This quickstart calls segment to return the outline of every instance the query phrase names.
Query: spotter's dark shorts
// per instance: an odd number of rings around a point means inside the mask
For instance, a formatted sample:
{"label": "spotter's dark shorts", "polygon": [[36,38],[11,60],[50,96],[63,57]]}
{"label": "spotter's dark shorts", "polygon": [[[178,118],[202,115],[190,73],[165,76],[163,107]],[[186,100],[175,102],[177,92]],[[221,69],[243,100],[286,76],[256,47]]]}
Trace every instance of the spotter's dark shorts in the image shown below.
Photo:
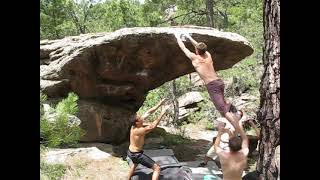
{"label": "spotter's dark shorts", "polygon": [[131,159],[134,164],[143,164],[141,165],[145,166],[149,168],[152,168],[155,163],[155,161],[154,161],[148,156],[144,154],[143,155],[143,151],[137,152],[131,152],[129,149],[127,152],[127,156]]}

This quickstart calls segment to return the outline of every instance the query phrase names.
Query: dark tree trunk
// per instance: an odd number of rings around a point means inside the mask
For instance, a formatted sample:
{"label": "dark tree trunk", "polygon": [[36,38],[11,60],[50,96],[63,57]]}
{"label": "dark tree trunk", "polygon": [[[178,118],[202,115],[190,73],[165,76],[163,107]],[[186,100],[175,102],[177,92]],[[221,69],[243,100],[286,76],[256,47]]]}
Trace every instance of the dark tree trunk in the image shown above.
{"label": "dark tree trunk", "polygon": [[172,82],[172,95],[174,110],[174,117],[173,121],[175,126],[176,126],[178,122],[179,112],[179,104],[177,99],[176,84],[174,79]]}
{"label": "dark tree trunk", "polygon": [[210,27],[214,27],[213,18],[213,0],[206,0],[207,17],[207,26]]}
{"label": "dark tree trunk", "polygon": [[261,126],[261,142],[259,148],[259,152],[260,156],[257,165],[257,169],[260,179],[273,180],[277,179],[278,174],[275,162],[275,150],[278,145],[280,145],[280,0],[264,0],[263,14],[264,30],[264,37],[265,41],[263,55],[264,72],[261,80],[260,95],[261,93],[260,102],[260,109],[258,112],[257,116]]}
{"label": "dark tree trunk", "polygon": [[[53,20],[54,26],[55,27],[59,26],[58,25],[56,21],[57,19],[56,14],[54,9],[52,16],[53,14]],[[58,30],[55,28],[54,29],[55,35],[56,36],[55,39],[59,39],[60,37]]]}
{"label": "dark tree trunk", "polygon": [[225,8],[224,12],[218,10],[219,14],[223,17],[223,28],[227,28],[229,23],[228,18],[227,10]]}

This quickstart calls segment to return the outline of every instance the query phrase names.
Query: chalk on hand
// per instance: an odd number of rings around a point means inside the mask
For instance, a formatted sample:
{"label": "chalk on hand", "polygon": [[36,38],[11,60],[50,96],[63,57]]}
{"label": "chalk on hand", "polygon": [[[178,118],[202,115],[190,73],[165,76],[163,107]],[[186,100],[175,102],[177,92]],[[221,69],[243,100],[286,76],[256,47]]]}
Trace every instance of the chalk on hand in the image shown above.
{"label": "chalk on hand", "polygon": [[187,40],[185,35],[184,34],[180,34],[182,35],[180,36],[182,41],[186,41]]}

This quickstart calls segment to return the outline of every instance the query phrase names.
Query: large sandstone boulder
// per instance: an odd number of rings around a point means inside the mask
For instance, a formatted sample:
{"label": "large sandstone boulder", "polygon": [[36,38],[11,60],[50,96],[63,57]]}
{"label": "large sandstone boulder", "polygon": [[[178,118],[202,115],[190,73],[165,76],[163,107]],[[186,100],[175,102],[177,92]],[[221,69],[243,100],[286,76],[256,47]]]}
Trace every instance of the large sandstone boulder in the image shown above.
{"label": "large sandstone boulder", "polygon": [[[87,136],[86,141],[94,141],[98,139],[103,141],[107,138],[111,139],[115,139],[114,134],[109,134],[109,129],[126,131],[130,123],[121,121],[128,121],[129,117],[138,110],[143,103],[149,90],[156,88],[166,82],[194,71],[190,61],[179,48],[173,33],[178,31],[190,33],[195,40],[207,43],[209,50],[215,58],[214,63],[216,70],[220,70],[230,68],[238,62],[253,53],[253,49],[247,40],[238,34],[226,32],[222,32],[211,28],[189,27],[177,28],[179,27],[142,27],[140,28],[126,28],[110,33],[85,34],[57,40],[46,40],[40,41],[40,89],[52,99],[64,97],[71,91],[75,92],[79,96],[81,101],[99,104],[98,106],[108,106],[102,111],[110,111],[108,123],[100,126],[92,115],[89,120],[85,111],[91,108],[89,104],[84,108],[80,108],[80,113],[81,125],[84,127],[100,127],[105,129],[99,137],[91,134],[99,134],[96,128],[85,129],[91,135]],[[185,45],[191,50],[195,49],[189,41]],[[114,113],[119,113],[124,115],[119,120],[117,116],[113,116]],[[117,138],[124,139],[127,133],[121,133]],[[96,113],[97,118],[102,113]],[[119,129],[112,129],[119,126]],[[112,106],[113,110],[109,110]]]}

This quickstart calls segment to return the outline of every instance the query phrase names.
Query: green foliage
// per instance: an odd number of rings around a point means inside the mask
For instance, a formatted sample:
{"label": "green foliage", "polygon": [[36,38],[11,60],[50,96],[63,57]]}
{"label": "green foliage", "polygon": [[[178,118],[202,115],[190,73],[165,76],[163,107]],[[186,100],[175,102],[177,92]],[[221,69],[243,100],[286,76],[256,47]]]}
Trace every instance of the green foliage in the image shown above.
{"label": "green foliage", "polygon": [[188,121],[192,123],[198,123],[200,120],[204,121],[211,122],[214,121],[212,120],[218,117],[218,110],[217,112],[212,102],[206,89],[204,87],[201,92],[201,96],[205,99],[202,102],[198,103],[198,105],[200,109],[200,111],[195,112],[188,117]]}
{"label": "green foliage", "polygon": [[143,17],[143,10],[138,1],[132,0],[115,0],[109,2],[105,4],[106,10],[106,12],[103,18],[103,20],[105,24],[107,29],[105,30],[109,31],[113,31],[121,28],[128,27],[143,26],[145,25]]}
{"label": "green foliage", "polygon": [[[140,108],[137,113],[141,115],[149,109],[153,107],[162,99],[169,96],[169,91],[166,90],[165,86],[161,86],[153,90],[149,91],[149,92],[144,103]],[[152,121],[154,121],[157,116],[159,115],[159,111],[157,111],[149,116],[147,120]]]}
{"label": "green foliage", "polygon": [[236,5],[237,6],[232,6],[228,9],[229,13],[229,18],[230,24],[227,29],[228,31],[232,31],[240,34],[247,38],[252,44],[255,50],[255,55],[261,54],[262,52],[263,40],[263,27],[262,4],[263,4],[262,0],[243,0]]}
{"label": "green foliage", "polygon": [[[72,35],[76,35],[82,33],[109,31],[113,31],[123,27],[148,26],[169,26],[171,22],[173,25],[183,25],[188,24],[192,25],[207,26],[206,9],[206,1],[200,0],[146,0],[143,5],[137,0],[112,0],[104,1],[82,0],[78,1],[70,0],[40,0],[40,23],[41,21],[40,31],[41,39],[54,39]],[[261,52],[263,40],[262,35],[263,31],[262,22],[262,0],[225,0],[215,2],[213,7],[214,27],[220,29],[236,32],[246,37],[256,46],[255,51]],[[170,10],[175,14],[168,13]]]}
{"label": "green foliage", "polygon": [[47,96],[44,94],[40,93],[40,115],[41,117],[44,113],[43,107],[43,103],[47,100]]}
{"label": "green foliage", "polygon": [[44,179],[55,180],[62,178],[62,177],[65,173],[67,169],[65,165],[61,164],[53,164],[55,165],[48,164],[44,162],[40,159],[40,179]]}
{"label": "green foliage", "polygon": [[208,130],[212,130],[216,127],[214,127],[213,121],[205,121],[206,125],[205,123],[205,128]]}
{"label": "green foliage", "polygon": [[41,144],[40,145],[40,158],[46,151],[47,153],[48,148]]}
{"label": "green foliage", "polygon": [[158,1],[158,3],[156,3],[153,1],[145,1],[145,3],[142,8],[143,16],[145,17],[146,25],[147,26],[153,26],[153,27],[158,25],[164,20],[162,19],[163,13],[158,9],[163,8],[159,6],[159,3],[162,1]]}
{"label": "green foliage", "polygon": [[62,101],[57,104],[56,108],[56,112],[59,114],[67,115],[68,114],[75,115],[77,113],[78,109],[77,103],[78,97],[75,93],[69,93],[67,98],[62,100]]}
{"label": "green foliage", "polygon": [[68,97],[60,102],[53,111],[56,115],[54,116],[54,120],[47,119],[49,118],[43,114],[40,119],[40,134],[44,141],[43,143],[49,147],[75,146],[80,138],[84,135],[84,130],[81,129],[78,124],[69,122],[69,115],[74,115],[78,112],[77,102],[78,98],[76,94],[72,93],[69,93]]}
{"label": "green foliage", "polygon": [[191,88],[192,83],[191,85],[189,78],[188,80],[188,75],[184,75],[186,76],[182,76],[176,79],[177,96],[180,96],[188,92],[190,92]]}
{"label": "green foliage", "polygon": [[218,73],[221,77],[223,79],[233,78],[234,81],[232,89],[228,89],[226,95],[228,96],[232,96],[237,95],[237,92],[244,92],[244,90],[248,90],[255,94],[257,93],[259,85],[260,85],[260,76],[258,72],[257,74],[255,69],[258,65],[258,63],[256,59],[251,58],[247,58],[234,66],[233,68],[227,70],[219,71]]}
{"label": "green foliage", "polygon": [[[149,109],[155,106],[161,99],[166,98],[173,100],[172,99],[172,81],[170,81],[165,83],[161,86],[157,88],[150,91],[149,92],[144,103],[140,108],[138,112],[138,114],[142,114],[148,110]],[[190,83],[188,79],[187,74],[186,76],[182,76],[176,79],[176,86],[177,90],[176,95],[178,97],[190,91]],[[153,114],[151,114],[149,118],[147,120],[151,121],[155,120],[155,118],[161,113],[158,111]],[[174,116],[169,113],[169,115],[173,117]]]}
{"label": "green foliage", "polygon": [[48,150],[48,148],[43,145],[40,145],[40,179],[46,180],[54,180],[59,179],[65,174],[66,170],[67,169],[65,165],[61,164],[53,164],[55,165],[48,164],[45,162],[44,162],[42,158],[43,154],[47,152]]}
{"label": "green foliage", "polygon": [[114,0],[102,2],[103,1],[85,0],[76,1],[74,0],[55,0],[51,1],[45,0],[40,0],[40,39],[58,39],[63,37],[95,32],[112,31],[125,27],[150,26],[148,18],[154,18],[146,15],[146,9],[140,4],[138,0]]}
{"label": "green foliage", "polygon": [[61,23],[62,25],[65,21],[66,17],[66,12],[64,7],[66,3],[66,0],[40,0],[40,38],[43,39],[45,38],[52,39],[62,38],[64,35],[61,30]]}

